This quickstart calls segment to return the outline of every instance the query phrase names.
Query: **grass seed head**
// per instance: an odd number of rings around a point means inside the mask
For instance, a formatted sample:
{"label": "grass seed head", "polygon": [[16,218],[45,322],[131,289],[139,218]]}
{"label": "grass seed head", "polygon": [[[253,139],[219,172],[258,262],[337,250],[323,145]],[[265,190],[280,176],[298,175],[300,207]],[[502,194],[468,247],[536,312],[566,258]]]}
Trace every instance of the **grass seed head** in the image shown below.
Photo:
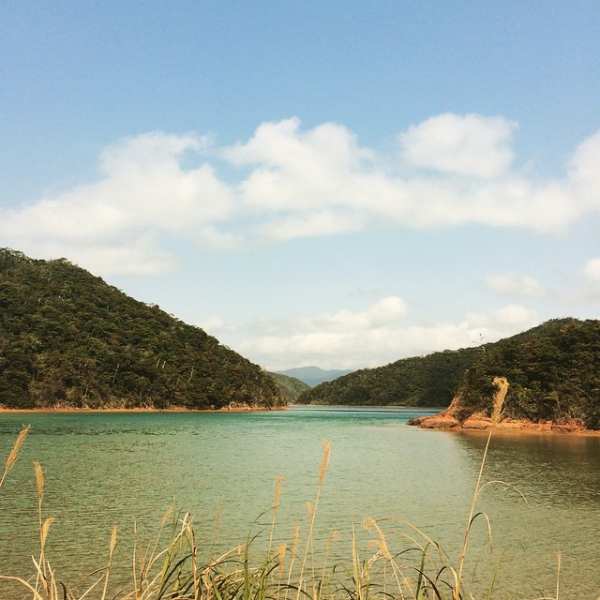
{"label": "grass seed head", "polygon": [[22,429],[17,438],[12,448],[6,461],[4,472],[0,480],[0,487],[4,481],[4,480],[14,465],[18,457],[19,452],[21,447],[25,440],[30,428],[29,425]]}
{"label": "grass seed head", "polygon": [[282,490],[283,480],[284,482],[285,477],[281,476],[279,476],[276,480],[275,488],[274,505],[274,511],[277,511]]}
{"label": "grass seed head", "polygon": [[38,461],[34,461],[34,466],[37,486],[38,496],[40,500],[43,498],[44,492],[44,475],[43,470]]}
{"label": "grass seed head", "polygon": [[331,446],[329,441],[325,439],[323,442],[323,447],[324,449],[322,462],[319,474],[319,486],[321,486],[326,473],[329,460],[330,456]]}

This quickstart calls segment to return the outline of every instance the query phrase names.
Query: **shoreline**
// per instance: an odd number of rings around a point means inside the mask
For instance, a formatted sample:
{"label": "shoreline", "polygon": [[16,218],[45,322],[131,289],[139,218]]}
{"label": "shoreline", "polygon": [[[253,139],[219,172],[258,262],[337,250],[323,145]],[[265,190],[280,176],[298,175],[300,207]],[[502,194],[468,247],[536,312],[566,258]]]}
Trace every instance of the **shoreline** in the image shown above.
{"label": "shoreline", "polygon": [[34,409],[0,407],[0,414],[71,414],[112,413],[148,414],[157,413],[235,413],[258,412],[267,412],[283,410],[289,410],[288,406],[268,407],[261,407],[255,406],[241,407],[238,406],[234,407],[225,407],[218,409],[200,409],[178,408],[161,409],[145,407],[143,408],[88,408],[64,407],[32,408]]}
{"label": "shoreline", "polygon": [[600,431],[588,429],[578,424],[559,424],[549,421],[536,423],[523,420],[507,420],[494,423],[491,418],[476,416],[470,417],[461,423],[453,417],[446,415],[435,415],[415,418],[408,422],[409,425],[425,429],[441,431],[465,433],[487,433],[491,430],[499,434],[515,434],[550,435],[600,437]]}
{"label": "shoreline", "polygon": [[[415,426],[421,429],[461,433],[488,433],[491,429],[500,434],[518,434],[578,436],[600,437],[600,430],[590,430],[576,424],[556,424],[550,421],[537,423],[529,421],[507,420],[494,424],[490,418],[477,416],[471,417],[462,423],[453,417],[445,415],[415,417],[406,423],[410,426]],[[180,408],[160,409],[147,407],[139,408],[98,408],[52,407],[27,409],[23,408],[8,408],[0,406],[0,415],[6,414],[149,414],[184,413],[188,414],[197,413],[249,413],[291,410],[289,406],[266,407],[254,406],[243,406],[225,407],[218,409],[198,409]],[[403,407],[407,408],[419,408],[417,407]]]}

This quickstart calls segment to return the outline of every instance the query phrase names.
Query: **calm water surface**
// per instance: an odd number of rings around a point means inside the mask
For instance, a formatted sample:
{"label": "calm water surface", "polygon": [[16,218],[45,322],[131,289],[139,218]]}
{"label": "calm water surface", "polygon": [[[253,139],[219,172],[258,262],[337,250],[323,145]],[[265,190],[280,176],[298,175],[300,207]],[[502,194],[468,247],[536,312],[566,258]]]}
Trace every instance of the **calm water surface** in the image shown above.
{"label": "calm water surface", "polygon": [[[215,550],[228,549],[243,541],[250,530],[268,539],[271,507],[276,478],[285,476],[276,532],[281,539],[291,540],[294,523],[306,524],[306,502],[314,502],[322,456],[322,439],[330,440],[332,451],[317,517],[317,545],[324,545],[331,529],[343,533],[335,548],[338,560],[347,560],[353,523],[359,531],[364,516],[408,520],[437,541],[457,560],[486,439],[483,435],[418,430],[405,424],[408,419],[425,413],[409,409],[361,409],[298,407],[292,410],[266,413],[172,413],[4,414],[0,416],[0,449],[3,461],[23,424],[31,424],[31,431],[16,466],[0,494],[0,572],[6,574],[31,573],[31,555],[37,552],[37,498],[32,464],[35,459],[44,466],[46,480],[45,515],[55,517],[49,549],[51,562],[60,574],[82,574],[104,564],[112,526],[118,524],[122,557],[130,555],[133,525],[136,521],[142,537],[152,538],[166,509],[174,504],[194,514],[199,534],[210,539],[219,528]],[[505,598],[531,598],[556,594],[557,551],[561,553],[560,598],[599,598],[600,592],[600,438],[539,435],[504,435],[493,438],[483,480],[505,482],[487,487],[478,505],[490,517],[493,543],[490,549],[483,518],[477,522],[469,549],[470,565],[488,581],[495,562],[502,558],[499,586]],[[398,551],[406,546],[390,532],[390,542]],[[474,591],[482,584],[469,572]],[[397,529],[392,521],[386,521],[386,530]]]}

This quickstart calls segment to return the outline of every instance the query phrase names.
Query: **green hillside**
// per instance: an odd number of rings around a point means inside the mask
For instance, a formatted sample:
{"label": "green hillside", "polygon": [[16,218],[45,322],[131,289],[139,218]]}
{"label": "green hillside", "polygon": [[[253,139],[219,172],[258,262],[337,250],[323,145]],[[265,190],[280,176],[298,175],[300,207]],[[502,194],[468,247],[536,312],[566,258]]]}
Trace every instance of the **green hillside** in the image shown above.
{"label": "green hillside", "polygon": [[310,386],[297,378],[278,373],[269,372],[269,374],[274,380],[283,396],[288,403],[293,403],[297,402],[302,393],[310,389]]}
{"label": "green hillside", "polygon": [[578,423],[589,429],[600,429],[600,320],[559,319],[549,321],[531,330],[501,341],[486,349],[470,369],[463,380],[454,413],[461,421],[475,413],[491,414],[492,397],[496,389],[492,382],[495,377],[505,377],[510,385],[503,407],[503,417],[536,422],[549,421],[556,423]]}
{"label": "green hillside", "polygon": [[465,370],[473,364],[482,350],[478,348],[468,348],[455,351],[436,352],[427,356],[403,359],[382,367],[359,370],[329,382],[324,383],[306,392],[300,397],[299,402],[309,404],[352,405],[396,405],[419,406],[448,406],[457,391]]}
{"label": "green hillside", "polygon": [[185,324],[157,307],[136,301],[103,281],[64,259],[48,261],[34,260],[10,249],[0,249],[0,404],[8,408],[69,407],[107,408],[112,407],[136,408],[140,407],[206,409],[234,405],[273,407],[285,402],[271,377],[259,367],[221,344],[201,329]]}
{"label": "green hillside", "polygon": [[449,414],[462,421],[475,414],[490,418],[493,397],[497,389],[493,383],[495,377],[505,377],[510,385],[504,403],[503,418],[532,421],[577,424],[589,429],[600,429],[600,321],[569,319],[552,320],[532,329],[508,338],[476,348],[439,352],[426,356],[400,360],[383,367],[357,371],[333,381],[322,384],[304,393],[298,402],[310,404],[447,406],[456,397]]}

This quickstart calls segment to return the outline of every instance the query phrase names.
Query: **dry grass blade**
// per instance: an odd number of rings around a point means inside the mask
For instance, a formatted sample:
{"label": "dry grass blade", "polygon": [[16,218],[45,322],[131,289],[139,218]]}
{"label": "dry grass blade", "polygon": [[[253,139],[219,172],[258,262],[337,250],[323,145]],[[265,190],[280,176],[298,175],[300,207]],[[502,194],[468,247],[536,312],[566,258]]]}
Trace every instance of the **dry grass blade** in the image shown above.
{"label": "dry grass blade", "polygon": [[32,594],[32,600],[44,600],[38,590],[34,587],[27,581],[19,577],[13,576],[4,576],[0,575],[0,580],[5,581],[11,581],[23,586]]}
{"label": "dry grass blade", "polygon": [[108,588],[111,566],[114,553],[117,543],[117,526],[115,525],[112,531],[109,546],[109,556],[105,574],[104,577],[104,583],[102,595],[100,600],[105,600]]}
{"label": "dry grass blade", "polygon": [[390,550],[385,534],[377,522],[371,518],[367,518],[365,521],[365,528],[373,528],[377,532],[380,552],[390,565],[392,569],[393,576],[397,586],[400,597],[404,597],[404,588],[410,589],[410,582],[404,575],[401,569],[394,558]]}
{"label": "dry grass blade", "polygon": [[559,598],[560,584],[560,576],[562,561],[562,555],[559,551],[557,554],[557,574],[556,595],[556,600],[560,599]]}
{"label": "dry grass blade", "polygon": [[476,503],[481,490],[481,482],[483,475],[484,468],[492,436],[493,429],[490,429],[487,439],[476,483],[464,537],[463,544],[459,561],[456,585],[452,600],[460,600],[461,594],[462,576],[467,552],[471,529],[474,517]]}

